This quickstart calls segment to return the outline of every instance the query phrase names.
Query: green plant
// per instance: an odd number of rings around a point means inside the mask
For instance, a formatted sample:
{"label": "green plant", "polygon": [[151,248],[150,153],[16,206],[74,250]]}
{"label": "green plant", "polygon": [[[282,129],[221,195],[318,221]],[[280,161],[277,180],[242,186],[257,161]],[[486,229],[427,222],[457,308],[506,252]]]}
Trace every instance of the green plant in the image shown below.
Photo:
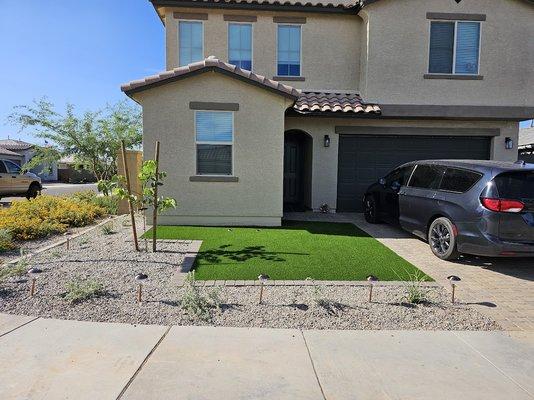
{"label": "green plant", "polygon": [[27,269],[27,264],[26,262],[21,260],[16,264],[12,267],[11,265],[0,268],[0,282],[12,277],[20,277],[24,276],[27,272],[28,268]]}
{"label": "green plant", "polygon": [[12,239],[13,239],[12,236],[11,232],[7,229],[0,229],[0,253],[6,251],[13,249],[15,246]]}
{"label": "green plant", "polygon": [[109,195],[100,196],[92,190],[87,190],[85,191],[77,192],[72,195],[71,194],[71,198],[105,209],[107,214],[114,215],[118,214],[119,198],[116,196]]}
{"label": "green plant", "polygon": [[424,303],[428,302],[428,295],[430,291],[429,289],[424,287],[423,284],[425,280],[425,275],[419,272],[416,272],[409,274],[409,280],[406,284],[406,298],[409,303],[413,304],[417,304]]}
{"label": "green plant", "polygon": [[44,98],[29,105],[15,107],[8,119],[13,125],[18,125],[22,130],[31,126],[33,135],[56,144],[41,149],[37,154],[36,162],[57,160],[61,157],[73,156],[77,163],[85,165],[99,180],[106,179],[116,174],[116,157],[123,139],[129,148],[141,145],[142,139],[142,119],[140,108],[125,102],[120,102],[103,110],[85,112],[81,114],[76,113],[73,105],[67,104],[65,114],[61,115],[47,99]]}
{"label": "green plant", "polygon": [[330,303],[330,301],[329,300],[325,298],[323,289],[321,286],[317,285],[315,281],[312,277],[308,277],[307,276],[306,281],[311,282],[312,288],[312,298],[315,304],[318,306],[325,308],[329,307]]}
{"label": "green plant", "polygon": [[63,295],[63,299],[73,304],[79,303],[87,300],[93,298],[99,297],[105,294],[104,287],[102,284],[94,280],[86,280],[76,279],[71,281],[66,284],[66,290]]}
{"label": "green plant", "polygon": [[187,313],[204,321],[208,321],[211,320],[211,310],[215,308],[220,310],[221,300],[220,289],[214,289],[210,291],[205,295],[203,295],[195,284],[195,274],[193,270],[187,274],[183,289],[184,291],[181,301],[181,306]]}
{"label": "green plant", "polygon": [[108,223],[103,225],[102,224],[101,230],[104,235],[110,235],[115,233],[113,223]]}

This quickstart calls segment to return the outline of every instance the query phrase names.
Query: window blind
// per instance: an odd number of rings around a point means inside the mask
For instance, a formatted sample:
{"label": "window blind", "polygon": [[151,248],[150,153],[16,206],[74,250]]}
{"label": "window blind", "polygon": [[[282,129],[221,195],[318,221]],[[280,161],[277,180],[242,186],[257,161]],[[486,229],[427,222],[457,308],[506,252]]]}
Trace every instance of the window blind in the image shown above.
{"label": "window blind", "polygon": [[196,131],[196,138],[197,142],[232,142],[233,138],[233,116],[232,112],[197,111],[195,115]]}
{"label": "window blind", "polygon": [[453,72],[452,65],[453,67],[454,41],[454,34],[455,26],[454,22],[431,22],[430,45],[430,52],[429,73],[444,73],[449,74]]}
{"label": "window blind", "polygon": [[478,74],[479,45],[480,31],[480,23],[476,22],[458,22],[457,29],[456,61],[455,66],[455,72],[461,74]]}

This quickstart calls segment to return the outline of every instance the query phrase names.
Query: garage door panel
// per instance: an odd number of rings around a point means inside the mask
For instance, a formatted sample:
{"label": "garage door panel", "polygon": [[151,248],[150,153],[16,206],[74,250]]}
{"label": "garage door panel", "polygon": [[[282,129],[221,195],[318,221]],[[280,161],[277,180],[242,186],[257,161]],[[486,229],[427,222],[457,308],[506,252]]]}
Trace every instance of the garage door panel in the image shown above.
{"label": "garage door panel", "polygon": [[489,159],[491,139],[490,137],[448,136],[396,136],[376,135],[372,136],[362,135],[340,135],[339,145],[337,210],[342,211],[361,211],[361,199],[368,186],[391,171],[395,167],[409,161],[428,159]]}

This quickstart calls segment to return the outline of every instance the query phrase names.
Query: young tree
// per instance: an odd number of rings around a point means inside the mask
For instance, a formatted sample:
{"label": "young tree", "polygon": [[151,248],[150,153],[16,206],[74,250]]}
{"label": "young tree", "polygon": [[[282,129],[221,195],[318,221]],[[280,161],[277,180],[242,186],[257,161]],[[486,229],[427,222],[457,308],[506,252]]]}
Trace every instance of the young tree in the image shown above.
{"label": "young tree", "polygon": [[81,164],[87,165],[99,180],[105,180],[116,174],[116,157],[121,145],[121,140],[125,141],[127,147],[134,147],[140,145],[142,140],[142,127],[141,114],[139,108],[131,106],[125,102],[121,102],[98,111],[88,111],[81,115],[77,115],[73,105],[68,104],[64,115],[57,112],[51,102],[44,98],[29,105],[17,106],[8,118],[10,122],[19,125],[22,130],[30,127],[35,129],[35,136],[51,141],[55,144],[56,154],[57,159],[68,156],[74,156],[75,160]]}

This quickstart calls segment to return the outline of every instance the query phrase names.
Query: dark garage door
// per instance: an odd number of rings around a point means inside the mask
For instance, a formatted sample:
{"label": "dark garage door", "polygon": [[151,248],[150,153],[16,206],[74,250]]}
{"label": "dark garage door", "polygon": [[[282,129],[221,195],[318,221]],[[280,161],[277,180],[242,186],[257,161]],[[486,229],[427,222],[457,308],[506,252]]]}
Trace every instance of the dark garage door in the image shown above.
{"label": "dark garage door", "polygon": [[369,185],[385,175],[395,167],[406,162],[425,159],[489,159],[491,139],[490,137],[455,137],[433,136],[390,136],[340,135],[339,148],[337,211],[361,211],[361,199],[366,189]]}

